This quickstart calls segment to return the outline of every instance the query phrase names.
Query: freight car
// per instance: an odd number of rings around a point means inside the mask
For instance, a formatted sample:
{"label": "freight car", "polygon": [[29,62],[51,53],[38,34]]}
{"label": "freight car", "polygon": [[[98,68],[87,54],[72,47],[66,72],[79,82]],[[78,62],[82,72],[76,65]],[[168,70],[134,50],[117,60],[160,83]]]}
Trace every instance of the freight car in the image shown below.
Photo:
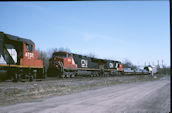
{"label": "freight car", "polygon": [[139,68],[137,69],[133,69],[133,70],[130,68],[123,68],[123,75],[146,75],[150,73],[146,70],[144,69],[139,69]]}
{"label": "freight car", "polygon": [[39,78],[44,78],[43,73],[43,62],[40,60],[38,60],[38,51],[35,51],[35,44],[31,40],[22,38],[1,32],[0,33],[0,80],[12,79],[15,81],[23,79],[31,80]]}
{"label": "freight car", "polygon": [[105,76],[112,75],[121,74],[122,70],[122,67],[121,62],[118,61],[101,59],[90,57],[85,56],[77,54],[65,52],[60,51],[58,52],[54,52],[52,56],[53,57],[49,59],[49,66],[47,72],[47,76],[50,77],[54,76],[61,77],[74,77],[77,75],[82,75],[99,76]]}

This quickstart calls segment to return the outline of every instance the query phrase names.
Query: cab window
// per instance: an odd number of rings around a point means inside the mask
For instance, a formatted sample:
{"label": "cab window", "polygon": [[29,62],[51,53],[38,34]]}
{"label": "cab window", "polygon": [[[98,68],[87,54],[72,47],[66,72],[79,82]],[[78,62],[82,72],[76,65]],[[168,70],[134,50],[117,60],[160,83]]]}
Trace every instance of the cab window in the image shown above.
{"label": "cab window", "polygon": [[56,53],[54,54],[53,55],[53,56],[57,56],[63,58],[67,57],[66,56],[66,54],[64,53]]}
{"label": "cab window", "polygon": [[30,44],[26,44],[26,48],[28,52],[32,52],[33,50],[33,46]]}
{"label": "cab window", "polygon": [[68,57],[72,57],[72,54],[68,54]]}
{"label": "cab window", "polygon": [[58,55],[57,56],[64,58],[66,57],[66,54],[60,54]]}

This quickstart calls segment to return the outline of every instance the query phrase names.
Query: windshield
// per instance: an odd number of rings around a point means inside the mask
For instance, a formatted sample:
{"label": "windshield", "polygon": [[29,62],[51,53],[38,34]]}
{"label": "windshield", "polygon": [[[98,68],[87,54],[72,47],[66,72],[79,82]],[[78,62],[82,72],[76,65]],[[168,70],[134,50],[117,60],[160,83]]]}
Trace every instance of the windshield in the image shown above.
{"label": "windshield", "polygon": [[72,54],[68,54],[68,57],[72,57]]}
{"label": "windshield", "polygon": [[26,44],[26,47],[28,52],[32,52],[33,50],[33,48],[31,44]]}
{"label": "windshield", "polygon": [[63,58],[67,57],[66,56],[66,54],[64,53],[54,53],[53,56],[57,56]]}

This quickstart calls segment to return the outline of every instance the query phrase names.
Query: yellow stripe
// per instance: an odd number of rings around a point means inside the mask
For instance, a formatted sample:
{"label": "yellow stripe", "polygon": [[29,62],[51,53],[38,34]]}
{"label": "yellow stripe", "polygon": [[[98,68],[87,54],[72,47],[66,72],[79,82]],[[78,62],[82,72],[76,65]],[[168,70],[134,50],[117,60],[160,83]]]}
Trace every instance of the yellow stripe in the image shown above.
{"label": "yellow stripe", "polygon": [[[97,70],[97,71],[101,69],[89,68],[76,68],[79,70]],[[119,71],[116,69],[104,69],[104,71]]]}
{"label": "yellow stripe", "polygon": [[14,67],[27,68],[44,68],[41,66],[30,66],[24,65],[26,66],[20,65],[5,65],[1,64],[0,66],[10,67]]}

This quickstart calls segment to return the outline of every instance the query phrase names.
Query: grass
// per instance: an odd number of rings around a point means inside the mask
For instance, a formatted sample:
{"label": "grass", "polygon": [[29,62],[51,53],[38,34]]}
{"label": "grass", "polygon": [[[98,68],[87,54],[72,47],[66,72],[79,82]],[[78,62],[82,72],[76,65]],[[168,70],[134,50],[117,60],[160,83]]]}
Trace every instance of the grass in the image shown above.
{"label": "grass", "polygon": [[0,106],[5,105],[18,103],[32,101],[36,99],[36,100],[47,97],[64,95],[72,93],[74,93],[89,90],[94,90],[100,88],[112,86],[117,84],[128,83],[137,82],[148,81],[157,80],[161,78],[163,76],[159,75],[156,79],[152,77],[146,76],[137,76],[133,77],[128,76],[124,77],[118,77],[118,79],[117,79],[114,77],[93,78],[88,78],[74,79],[70,79],[66,80],[66,79],[58,81],[59,80],[55,80],[51,82],[44,81],[40,82],[32,83],[16,83],[18,85],[14,86],[13,86],[15,83],[10,83],[12,84],[8,86],[4,85],[1,89],[0,87]]}

